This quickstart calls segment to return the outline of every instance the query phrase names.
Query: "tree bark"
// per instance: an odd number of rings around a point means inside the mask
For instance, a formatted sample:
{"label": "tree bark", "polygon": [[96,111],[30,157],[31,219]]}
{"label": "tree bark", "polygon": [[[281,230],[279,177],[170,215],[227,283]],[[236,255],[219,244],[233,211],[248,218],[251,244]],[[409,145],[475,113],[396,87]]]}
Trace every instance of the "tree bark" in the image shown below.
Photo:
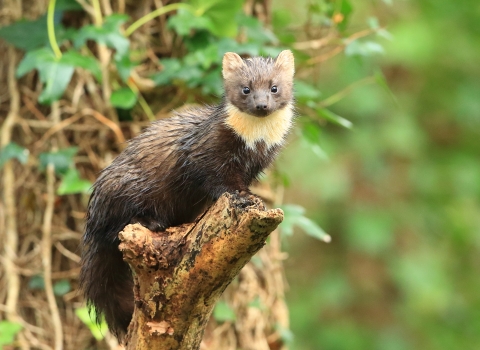
{"label": "tree bark", "polygon": [[135,310],[126,339],[126,349],[192,350],[199,349],[207,322],[216,302],[224,290],[255,253],[263,247],[268,236],[283,219],[283,213],[280,209],[266,210],[261,200],[254,196],[241,196],[226,193],[194,223],[171,228],[159,233],[155,233],[138,224],[126,226],[119,235],[121,242],[120,247],[125,259],[131,266],[134,277]]}

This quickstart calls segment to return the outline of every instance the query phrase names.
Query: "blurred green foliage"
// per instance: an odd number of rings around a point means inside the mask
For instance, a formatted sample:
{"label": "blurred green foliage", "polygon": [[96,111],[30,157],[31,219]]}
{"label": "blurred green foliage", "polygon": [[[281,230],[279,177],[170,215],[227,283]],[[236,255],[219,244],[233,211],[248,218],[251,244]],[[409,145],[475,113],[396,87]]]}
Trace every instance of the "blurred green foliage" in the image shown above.
{"label": "blurred green foliage", "polygon": [[96,318],[95,310],[93,309],[90,310],[86,307],[83,307],[75,309],[75,313],[80,320],[88,327],[95,339],[100,340],[104,338],[106,333],[108,329],[106,322],[102,319],[101,323],[99,325],[94,321]]}
{"label": "blurred green foliage", "polygon": [[351,131],[327,126],[320,131],[319,143],[329,160],[319,158],[309,145],[296,138],[287,148],[279,165],[292,184],[286,200],[307,206],[307,216],[315,219],[332,237],[332,244],[325,245],[300,235],[289,241],[291,257],[287,262],[287,274],[291,289],[288,297],[295,340],[291,349],[396,349],[478,349],[480,345],[480,157],[480,64],[479,6],[475,1],[403,1],[355,3],[351,26],[357,26],[365,19],[357,14],[369,13],[391,33],[391,40],[385,40],[383,54],[372,58],[346,54],[325,64],[318,82],[310,82],[326,95],[371,73],[380,66],[396,99],[377,86],[360,87],[331,107],[332,111],[348,118],[354,125]]}
{"label": "blurred green foliage", "polygon": [[4,345],[9,345],[14,343],[14,340],[17,333],[23,328],[20,324],[7,321],[0,321],[0,350],[2,350]]}

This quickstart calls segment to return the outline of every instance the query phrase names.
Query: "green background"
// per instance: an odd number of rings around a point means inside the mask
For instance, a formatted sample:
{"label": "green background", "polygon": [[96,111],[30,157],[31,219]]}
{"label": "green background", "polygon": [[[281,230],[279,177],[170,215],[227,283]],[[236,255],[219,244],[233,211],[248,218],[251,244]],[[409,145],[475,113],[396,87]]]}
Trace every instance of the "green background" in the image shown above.
{"label": "green background", "polygon": [[475,1],[352,1],[351,28],[360,27],[368,16],[375,16],[392,35],[391,40],[379,40],[384,49],[383,54],[368,58],[340,56],[328,61],[315,79],[324,96],[328,96],[341,87],[370,74],[375,67],[380,67],[395,98],[377,85],[364,86],[355,90],[330,109],[353,122],[352,131],[329,124],[322,130],[321,145],[329,159],[321,159],[300,138],[295,138],[285,151],[279,166],[290,178],[292,185],[287,192],[286,201],[303,204],[307,209],[307,214],[332,236],[332,243],[326,244],[298,233],[288,239],[290,258],[286,260],[292,330],[295,336],[292,349],[379,349],[383,350],[422,349],[480,349],[480,27],[480,4]]}

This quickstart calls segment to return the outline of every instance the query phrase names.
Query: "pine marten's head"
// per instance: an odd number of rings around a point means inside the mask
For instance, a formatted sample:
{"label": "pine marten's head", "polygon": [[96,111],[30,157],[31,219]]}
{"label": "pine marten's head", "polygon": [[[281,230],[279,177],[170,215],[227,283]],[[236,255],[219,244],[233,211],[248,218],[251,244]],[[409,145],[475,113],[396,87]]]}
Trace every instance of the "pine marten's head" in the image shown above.
{"label": "pine marten's head", "polygon": [[255,57],[243,60],[238,54],[229,52],[224,55],[223,62],[223,74],[228,115],[226,122],[246,143],[248,147],[254,147],[256,141],[263,140],[269,147],[283,142],[284,137],[291,126],[293,93],[294,59],[292,52],[288,50],[283,50],[276,59],[259,57]]}

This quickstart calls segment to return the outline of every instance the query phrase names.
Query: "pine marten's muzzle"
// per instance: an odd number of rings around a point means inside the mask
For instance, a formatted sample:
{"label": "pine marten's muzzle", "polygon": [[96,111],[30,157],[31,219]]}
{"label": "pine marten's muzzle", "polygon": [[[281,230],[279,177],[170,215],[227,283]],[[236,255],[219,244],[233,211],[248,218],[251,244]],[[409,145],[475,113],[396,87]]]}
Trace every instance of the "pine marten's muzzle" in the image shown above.
{"label": "pine marten's muzzle", "polygon": [[273,111],[271,98],[270,97],[265,91],[257,91],[255,92],[254,92],[252,97],[253,103],[253,108],[251,108],[251,111],[252,115],[259,117],[263,117],[267,116]]}

